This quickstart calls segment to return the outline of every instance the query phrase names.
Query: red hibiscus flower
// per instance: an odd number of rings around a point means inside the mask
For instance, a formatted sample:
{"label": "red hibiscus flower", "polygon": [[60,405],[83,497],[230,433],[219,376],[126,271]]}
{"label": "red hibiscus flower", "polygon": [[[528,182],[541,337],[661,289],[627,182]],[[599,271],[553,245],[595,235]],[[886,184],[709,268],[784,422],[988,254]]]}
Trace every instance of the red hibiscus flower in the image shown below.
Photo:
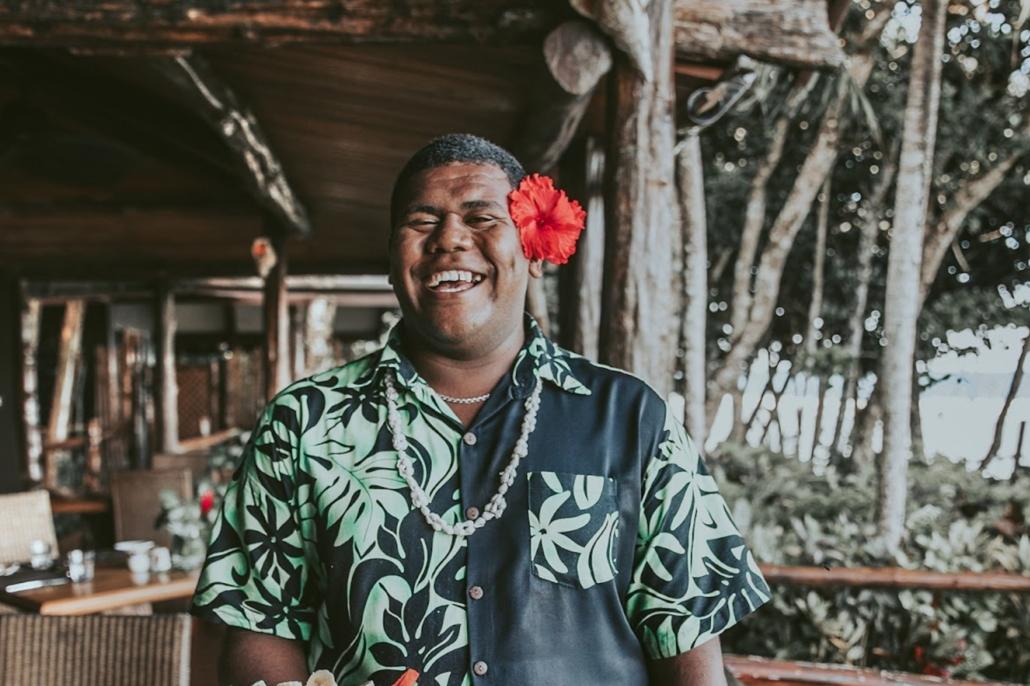
{"label": "red hibiscus flower", "polygon": [[206,516],[214,507],[215,495],[213,491],[207,490],[201,494],[199,501],[200,510],[202,516]]}
{"label": "red hibiscus flower", "polygon": [[578,238],[584,227],[586,213],[577,201],[569,199],[565,192],[555,188],[551,178],[537,174],[532,174],[524,178],[516,189],[509,194],[509,212],[520,233],[521,244],[527,258],[546,260],[556,264],[565,264],[575,251]]}

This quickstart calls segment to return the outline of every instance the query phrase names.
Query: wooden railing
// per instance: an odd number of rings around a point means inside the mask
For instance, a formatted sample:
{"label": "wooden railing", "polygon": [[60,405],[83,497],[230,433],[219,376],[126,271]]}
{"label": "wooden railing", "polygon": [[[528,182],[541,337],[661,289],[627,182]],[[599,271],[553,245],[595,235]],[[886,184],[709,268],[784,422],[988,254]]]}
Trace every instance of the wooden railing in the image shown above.
{"label": "wooden railing", "polygon": [[941,572],[895,568],[873,568],[867,567],[845,568],[828,568],[808,566],[759,565],[767,581],[773,585],[798,586],[820,588],[874,588],[1026,593],[1030,591],[1030,576],[1009,573],[987,572]]}

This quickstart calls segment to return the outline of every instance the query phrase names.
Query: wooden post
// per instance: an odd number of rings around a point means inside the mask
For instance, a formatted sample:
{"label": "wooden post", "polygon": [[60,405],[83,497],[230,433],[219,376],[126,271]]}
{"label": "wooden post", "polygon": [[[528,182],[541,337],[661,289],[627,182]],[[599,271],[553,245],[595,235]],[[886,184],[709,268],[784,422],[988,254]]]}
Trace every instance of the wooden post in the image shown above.
{"label": "wooden post", "polygon": [[37,367],[41,304],[37,298],[23,298],[21,310],[21,361],[22,415],[26,472],[29,484],[36,487],[42,483],[44,476],[42,432],[40,426],[40,414]]}
{"label": "wooden post", "polygon": [[157,295],[157,318],[158,388],[157,399],[160,448],[161,452],[174,452],[178,451],[179,432],[178,409],[178,394],[175,353],[175,338],[177,325],[175,309],[175,295],[170,289],[162,286]]}
{"label": "wooden post", "polygon": [[323,297],[319,297],[310,301],[306,309],[305,324],[306,368],[304,374],[313,374],[332,367],[335,362],[333,339],[333,327],[337,306],[331,299]]}
{"label": "wooden post", "polygon": [[605,157],[604,149],[594,137],[588,137],[581,148],[583,154],[574,157],[575,168],[571,170],[573,184],[571,190],[580,201],[587,212],[586,226],[569,265],[569,271],[565,272],[561,299],[562,319],[561,331],[563,345],[591,359],[597,359],[601,316],[602,282],[604,269],[605,224],[604,215],[605,202],[603,192]]}
{"label": "wooden post", "polygon": [[306,364],[305,357],[306,311],[307,307],[301,302],[290,307],[290,341],[291,363],[291,374],[293,379],[299,379],[305,375]]}
{"label": "wooden post", "polygon": [[263,311],[264,315],[264,354],[265,390],[266,400],[270,400],[289,383],[289,319],[286,282],[286,263],[285,242],[280,239],[273,239],[275,262],[264,281]]}
{"label": "wooden post", "polygon": [[[82,332],[85,308],[85,301],[76,299],[67,301],[63,321],[47,435],[47,443],[58,444],[67,440],[71,429],[73,393],[74,393],[77,368],[80,362]],[[58,471],[60,464],[68,455],[67,450],[46,451],[44,485],[50,490],[62,490],[58,482]]]}
{"label": "wooden post", "polygon": [[619,53],[610,94],[609,123],[609,147],[607,177],[605,277],[600,352],[602,362],[639,374],[663,396],[671,389],[677,329],[673,321],[673,232],[680,231],[675,185],[674,149],[675,145],[672,14],[672,0],[652,0],[646,11],[653,41],[650,55],[653,78],[647,81],[630,63],[626,55]]}

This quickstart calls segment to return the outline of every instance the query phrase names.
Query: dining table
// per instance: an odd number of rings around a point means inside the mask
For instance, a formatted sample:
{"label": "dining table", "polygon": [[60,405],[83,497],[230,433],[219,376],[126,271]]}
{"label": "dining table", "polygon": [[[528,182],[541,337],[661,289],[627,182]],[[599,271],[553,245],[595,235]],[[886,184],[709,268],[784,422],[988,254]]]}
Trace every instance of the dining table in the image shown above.
{"label": "dining table", "polygon": [[135,575],[125,567],[97,567],[93,579],[88,581],[36,588],[14,592],[8,592],[0,587],[0,603],[42,615],[80,615],[98,613],[134,605],[190,598],[195,590],[199,571],[174,571],[144,575]]}

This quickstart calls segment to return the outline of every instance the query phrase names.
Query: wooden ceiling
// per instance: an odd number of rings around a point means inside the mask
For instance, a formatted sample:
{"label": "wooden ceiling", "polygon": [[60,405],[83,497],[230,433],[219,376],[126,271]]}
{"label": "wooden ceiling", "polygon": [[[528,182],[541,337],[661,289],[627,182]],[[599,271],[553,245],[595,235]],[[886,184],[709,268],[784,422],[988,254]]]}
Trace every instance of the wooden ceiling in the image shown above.
{"label": "wooden ceiling", "polygon": [[[103,276],[238,274],[251,272],[250,241],[262,231],[262,216],[227,169],[219,143],[190,112],[177,106],[130,58],[65,57],[9,49],[0,59],[0,116],[15,123],[0,142],[0,264],[21,274]],[[215,71],[256,114],[290,181],[310,213],[314,231],[310,240],[291,239],[288,248],[292,273],[331,273],[385,270],[387,201],[394,176],[412,152],[437,134],[466,130],[508,144],[521,114],[536,51],[447,45],[355,46],[213,49],[203,53]]]}
{"label": "wooden ceiling", "polygon": [[[309,240],[291,238],[287,248],[291,274],[382,273],[386,268],[387,201],[394,176],[411,153],[436,135],[465,130],[510,146],[528,106],[530,82],[541,74],[540,33],[554,7],[540,0],[425,0],[426,16],[453,16],[436,24],[453,28],[460,44],[436,44],[418,14],[356,2],[343,23],[297,0],[277,0],[256,14],[218,10],[213,18],[201,11],[139,16],[134,2],[114,0],[108,13],[80,22],[77,6],[48,3],[43,18],[1,6],[0,47],[0,269],[33,278],[152,278],[253,274],[249,244],[268,225],[222,138],[148,64],[155,48],[192,49],[255,115],[291,186],[308,212],[313,231]],[[695,0],[678,8],[677,33],[681,58],[703,61],[680,73],[681,87],[714,77],[741,52],[791,64],[831,66],[840,52],[825,24],[826,4],[841,17],[848,0]],[[323,32],[352,43],[271,45],[260,41],[307,40]],[[414,41],[384,44],[365,43],[363,31],[373,36]],[[306,18],[301,35],[290,34],[298,12]],[[795,28],[775,29],[776,20],[795,16]],[[599,128],[596,106],[586,125]],[[89,54],[96,47],[122,56]],[[701,45],[715,51],[694,56]],[[181,10],[194,0],[171,3]],[[773,39],[756,42],[755,31]],[[274,5],[286,15],[267,14]]]}

